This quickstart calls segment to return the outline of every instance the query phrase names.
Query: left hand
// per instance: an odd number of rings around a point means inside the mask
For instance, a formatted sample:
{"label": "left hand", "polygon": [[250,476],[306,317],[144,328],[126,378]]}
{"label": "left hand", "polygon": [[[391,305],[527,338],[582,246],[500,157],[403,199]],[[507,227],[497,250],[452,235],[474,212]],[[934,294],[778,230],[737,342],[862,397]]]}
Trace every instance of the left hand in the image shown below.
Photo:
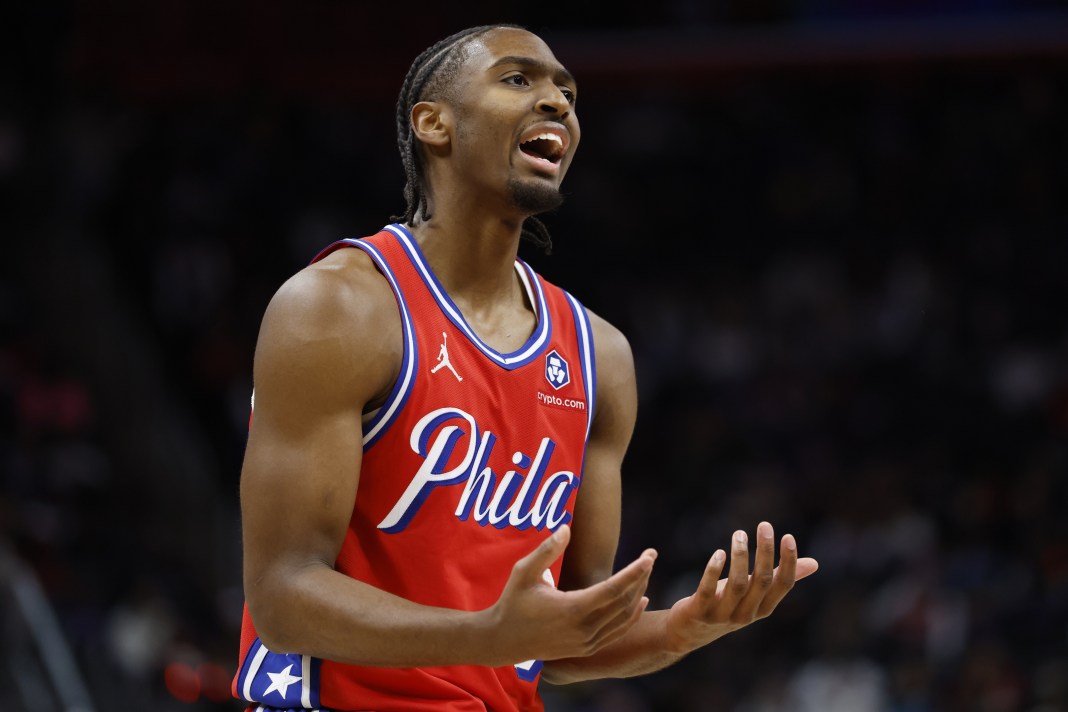
{"label": "left hand", "polygon": [[770,615],[796,582],[817,571],[818,563],[814,558],[798,558],[796,541],[790,533],[783,536],[780,546],[780,565],[774,568],[774,530],[767,521],[757,526],[756,558],[752,575],[748,572],[749,558],[748,540],[745,531],[736,531],[732,541],[729,573],[725,579],[719,579],[726,563],[726,553],[718,549],[710,559],[695,593],[676,602],[669,611],[666,628],[670,647],[680,653],[686,653]]}

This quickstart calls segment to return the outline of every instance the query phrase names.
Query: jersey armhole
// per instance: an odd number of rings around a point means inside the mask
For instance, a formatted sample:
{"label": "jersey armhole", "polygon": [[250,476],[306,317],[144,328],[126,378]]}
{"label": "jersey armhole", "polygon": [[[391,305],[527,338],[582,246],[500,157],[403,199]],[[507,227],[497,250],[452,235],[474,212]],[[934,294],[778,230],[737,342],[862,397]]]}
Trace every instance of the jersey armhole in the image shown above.
{"label": "jersey armhole", "polygon": [[581,365],[582,380],[587,402],[587,425],[585,442],[588,443],[595,411],[596,385],[596,368],[595,351],[592,327],[587,313],[584,306],[568,292],[564,292],[571,309],[574,318]]}
{"label": "jersey armhole", "polygon": [[364,240],[354,239],[343,239],[333,244],[321,252],[314,260],[318,260],[339,248],[352,247],[362,250],[369,256],[390,285],[397,303],[402,322],[403,351],[400,372],[386,400],[363,425],[363,448],[365,452],[377,442],[399,415],[411,393],[417,371],[418,354],[413,323],[409,309],[393,272],[381,251],[375,246]]}

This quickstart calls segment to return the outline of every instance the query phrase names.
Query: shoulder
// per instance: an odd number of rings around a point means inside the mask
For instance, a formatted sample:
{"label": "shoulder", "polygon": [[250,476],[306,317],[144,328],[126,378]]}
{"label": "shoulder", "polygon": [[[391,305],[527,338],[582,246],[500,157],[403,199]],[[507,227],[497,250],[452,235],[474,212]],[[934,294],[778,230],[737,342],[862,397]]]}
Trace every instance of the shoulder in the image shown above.
{"label": "shoulder", "polygon": [[267,314],[301,315],[312,320],[310,325],[318,324],[320,320],[338,320],[347,317],[371,318],[393,301],[391,289],[368,255],[359,249],[345,248],[331,253],[321,260],[302,269],[286,281],[275,294],[268,307]]}
{"label": "shoulder", "polygon": [[561,296],[557,298],[570,300],[572,307],[583,311],[587,317],[593,340],[596,364],[599,371],[603,368],[629,367],[633,371],[633,359],[630,345],[628,340],[621,330],[593,311],[563,288],[556,285],[540,274],[536,273],[541,285],[549,292],[555,291]]}
{"label": "shoulder", "polygon": [[399,365],[401,349],[399,312],[391,288],[368,256],[360,249],[340,249],[298,272],[281,286],[271,300],[265,312],[256,351],[255,379],[258,391],[263,380],[276,378],[298,380],[298,373],[307,373],[340,389],[358,374],[362,376],[359,391],[372,384],[370,396],[388,386]]}
{"label": "shoulder", "polygon": [[587,308],[594,340],[596,361],[599,377],[610,376],[612,372],[627,371],[633,374],[634,369],[633,356],[630,344],[623,332],[606,320]]}
{"label": "shoulder", "polygon": [[595,423],[610,423],[613,429],[621,425],[628,438],[636,413],[636,381],[634,361],[630,343],[622,331],[600,316],[587,309],[593,334],[597,377]]}

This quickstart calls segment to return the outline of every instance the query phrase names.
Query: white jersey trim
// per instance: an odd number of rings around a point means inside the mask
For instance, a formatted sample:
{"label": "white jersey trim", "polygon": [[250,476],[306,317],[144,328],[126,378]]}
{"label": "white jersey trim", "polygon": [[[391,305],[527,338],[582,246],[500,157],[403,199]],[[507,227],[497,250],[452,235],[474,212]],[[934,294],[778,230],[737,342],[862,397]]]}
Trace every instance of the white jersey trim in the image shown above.
{"label": "white jersey trim", "polygon": [[569,293],[564,292],[574,314],[578,338],[583,378],[583,385],[587,401],[587,419],[586,440],[588,444],[595,410],[596,382],[596,366],[593,334],[588,315],[582,304]]}
{"label": "white jersey trim", "polygon": [[520,349],[509,354],[502,354],[484,343],[470,327],[460,311],[453,302],[430,268],[417,244],[405,227],[394,223],[384,228],[395,235],[441,310],[452,323],[487,357],[502,367],[512,370],[530,362],[542,352],[551,339],[551,322],[542,286],[530,268],[520,260],[516,260],[528,273],[528,282],[534,286],[533,303],[537,314],[538,322],[533,334]]}
{"label": "white jersey trim", "polygon": [[364,426],[364,433],[362,443],[365,451],[371,447],[396,418],[406,402],[414,385],[418,362],[418,353],[412,319],[402,292],[388,263],[380,251],[373,245],[363,240],[347,238],[339,241],[340,242],[362,250],[368,254],[389,283],[396,299],[402,320],[404,347],[403,360],[399,376],[385,403],[377,410]]}

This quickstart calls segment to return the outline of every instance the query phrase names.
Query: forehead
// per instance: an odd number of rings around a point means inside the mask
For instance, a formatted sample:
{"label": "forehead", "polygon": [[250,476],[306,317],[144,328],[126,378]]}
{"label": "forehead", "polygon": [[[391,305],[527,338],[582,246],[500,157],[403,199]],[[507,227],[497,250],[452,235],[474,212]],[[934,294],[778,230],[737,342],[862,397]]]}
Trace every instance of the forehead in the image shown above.
{"label": "forehead", "polygon": [[490,31],[472,41],[466,49],[466,67],[473,72],[480,72],[488,70],[505,58],[517,58],[533,60],[553,73],[561,74],[571,79],[570,74],[557,59],[547,44],[538,36],[528,31],[515,28],[499,28]]}

